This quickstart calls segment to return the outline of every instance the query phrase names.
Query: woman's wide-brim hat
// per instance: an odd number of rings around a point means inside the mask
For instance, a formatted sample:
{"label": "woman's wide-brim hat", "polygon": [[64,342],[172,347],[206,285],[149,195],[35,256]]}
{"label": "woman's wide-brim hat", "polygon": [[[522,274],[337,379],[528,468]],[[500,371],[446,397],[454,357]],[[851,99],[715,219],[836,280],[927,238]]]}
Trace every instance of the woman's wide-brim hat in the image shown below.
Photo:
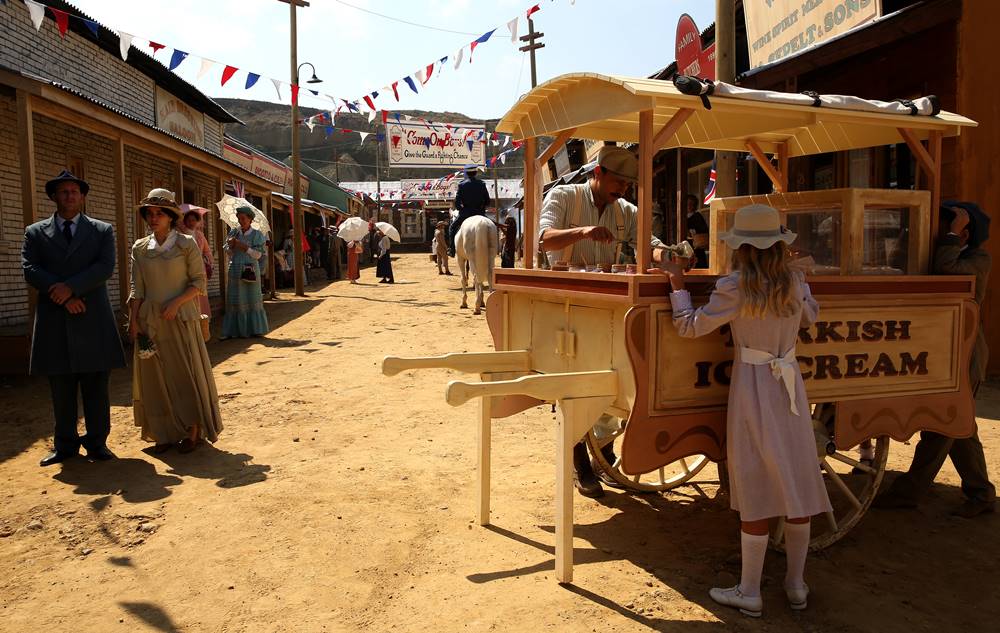
{"label": "woman's wide-brim hat", "polygon": [[758,249],[767,249],[780,241],[791,244],[798,236],[781,225],[779,212],[771,207],[759,204],[753,204],[738,209],[735,215],[732,230],[723,233],[719,236],[730,248],[735,250],[744,244],[749,244]]}
{"label": "woman's wide-brim hat", "polygon": [[181,218],[181,210],[175,199],[175,194],[168,190],[161,188],[157,188],[150,191],[148,195],[139,203],[138,209],[145,217],[145,209],[153,206],[161,208],[175,219]]}
{"label": "woman's wide-brim hat", "polygon": [[255,218],[255,212],[253,208],[249,206],[244,205],[236,208],[235,211],[237,215],[241,214],[245,215],[252,220]]}
{"label": "woman's wide-brim hat", "polygon": [[76,177],[70,172],[64,169],[57,177],[46,182],[45,189],[47,196],[52,199],[59,184],[63,182],[72,182],[78,185],[82,195],[86,196],[89,191],[89,184],[85,181]]}
{"label": "woman's wide-brim hat", "polygon": [[208,209],[187,203],[178,205],[182,216],[186,218],[187,215],[192,213],[197,214],[202,220],[209,211]]}

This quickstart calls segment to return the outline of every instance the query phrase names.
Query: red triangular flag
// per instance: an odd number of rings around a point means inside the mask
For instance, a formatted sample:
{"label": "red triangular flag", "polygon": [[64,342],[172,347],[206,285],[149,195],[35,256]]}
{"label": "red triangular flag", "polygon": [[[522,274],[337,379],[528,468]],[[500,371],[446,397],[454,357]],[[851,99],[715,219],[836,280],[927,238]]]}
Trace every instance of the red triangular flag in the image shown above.
{"label": "red triangular flag", "polygon": [[238,68],[228,65],[227,65],[224,70],[222,74],[221,85],[224,86],[227,82],[237,72]]}
{"label": "red triangular flag", "polygon": [[156,42],[151,41],[149,42],[149,46],[153,51],[153,52],[154,57],[156,53],[160,50],[166,47],[165,46]]}
{"label": "red triangular flag", "polygon": [[425,72],[425,77],[423,83],[426,84],[426,82],[430,79],[434,69],[434,64],[432,63],[427,66]]}
{"label": "red triangular flag", "polygon": [[55,19],[60,33],[62,37],[65,37],[68,27],[68,14],[64,11],[48,7]]}
{"label": "red triangular flag", "polygon": [[529,20],[533,14],[534,13],[540,10],[540,6],[536,3],[535,5],[528,9],[526,15],[526,16]]}
{"label": "red triangular flag", "polygon": [[384,110],[382,110],[382,120],[383,124],[387,123],[388,112]]}
{"label": "red triangular flag", "polygon": [[363,99],[370,109],[374,111],[375,109],[373,101],[370,96],[371,95],[364,95]]}
{"label": "red triangular flag", "polygon": [[398,103],[399,99],[399,96],[397,87],[398,85],[398,81],[394,82],[392,82],[391,86],[396,100]]}
{"label": "red triangular flag", "polygon": [[299,86],[295,84],[291,85],[292,104],[297,106],[298,100]]}

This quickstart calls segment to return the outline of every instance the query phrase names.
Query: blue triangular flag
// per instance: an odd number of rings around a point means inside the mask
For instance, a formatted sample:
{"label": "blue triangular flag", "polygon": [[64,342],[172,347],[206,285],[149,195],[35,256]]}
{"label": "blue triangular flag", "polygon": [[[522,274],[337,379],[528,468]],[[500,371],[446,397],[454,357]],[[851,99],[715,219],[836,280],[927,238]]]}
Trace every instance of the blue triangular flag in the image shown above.
{"label": "blue triangular flag", "polygon": [[408,76],[403,79],[408,85],[414,93],[418,93],[418,91],[415,84],[413,80],[410,76]]}
{"label": "blue triangular flag", "polygon": [[316,90],[309,89],[309,93],[310,92],[315,96],[319,96],[319,95],[318,91],[314,91]]}
{"label": "blue triangular flag", "polygon": [[385,136],[383,132],[382,133],[381,131],[376,133],[376,138],[377,142],[382,142],[385,140]]}
{"label": "blue triangular flag", "polygon": [[401,115],[397,112],[398,113],[393,113],[393,115],[397,123],[401,123],[400,116]]}
{"label": "blue triangular flag", "polygon": [[379,95],[380,94],[376,91],[372,91],[371,96],[373,100],[377,98]]}
{"label": "blue triangular flag", "polygon": [[252,72],[248,72],[247,78],[246,80],[245,89],[249,89],[259,81],[260,75]]}
{"label": "blue triangular flag", "polygon": [[[83,18],[79,18],[84,22],[85,26],[89,29],[95,38],[98,37],[98,23],[94,21]],[[0,0],[0,2],[5,2],[5,0]]]}
{"label": "blue triangular flag", "polygon": [[169,70],[173,71],[176,68],[185,60],[189,53],[182,51],[178,49],[175,49],[171,57],[169,65]]}
{"label": "blue triangular flag", "polygon": [[477,44],[486,42],[492,35],[496,29],[494,29],[486,33],[485,33],[477,39],[475,41]]}
{"label": "blue triangular flag", "polygon": [[329,138],[329,136],[333,133],[334,129],[332,126],[326,126],[325,130],[326,132],[326,137]]}
{"label": "blue triangular flag", "polygon": [[442,65],[443,64],[448,60],[448,56],[444,56],[446,57],[442,57],[439,61]]}

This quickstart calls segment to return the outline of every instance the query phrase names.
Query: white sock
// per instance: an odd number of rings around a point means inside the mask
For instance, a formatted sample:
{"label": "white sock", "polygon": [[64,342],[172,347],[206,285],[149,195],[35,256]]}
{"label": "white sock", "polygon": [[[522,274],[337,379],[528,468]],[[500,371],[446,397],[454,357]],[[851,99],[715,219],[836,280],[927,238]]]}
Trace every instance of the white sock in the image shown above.
{"label": "white sock", "polygon": [[785,588],[798,589],[804,587],[804,569],[807,556],[810,537],[810,523],[792,523],[785,521],[784,534],[787,563],[785,583]]}
{"label": "white sock", "polygon": [[741,531],[742,566],[740,588],[741,593],[748,597],[760,597],[760,583],[764,561],[769,539],[768,535],[753,535]]}

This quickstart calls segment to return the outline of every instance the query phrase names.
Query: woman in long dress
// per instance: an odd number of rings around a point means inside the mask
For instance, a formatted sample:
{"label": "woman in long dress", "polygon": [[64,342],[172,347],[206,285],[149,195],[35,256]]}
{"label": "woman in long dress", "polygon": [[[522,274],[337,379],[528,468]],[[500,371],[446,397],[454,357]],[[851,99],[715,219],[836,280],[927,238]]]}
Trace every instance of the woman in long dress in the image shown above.
{"label": "woman in long dress", "polygon": [[[214,258],[209,243],[203,232],[204,218],[207,209],[182,205],[188,209],[183,216],[182,222],[178,227],[179,231],[194,238],[201,252],[206,272],[206,279],[210,280],[214,273]],[[207,343],[211,337],[210,327],[211,309],[207,294],[201,294],[198,298],[199,305],[201,312],[201,326],[204,339]]]}
{"label": "woman in long dress", "polygon": [[348,278],[351,284],[357,284],[357,280],[360,276],[359,267],[359,256],[363,249],[359,241],[348,241],[347,246]]}
{"label": "woman in long dress", "polygon": [[243,206],[236,210],[239,226],[233,229],[229,233],[225,247],[230,254],[226,305],[221,338],[261,336],[268,333],[269,327],[266,313],[264,309],[261,285],[261,274],[259,263],[266,247],[266,238],[260,231],[250,227],[256,212],[251,207]]}
{"label": "woman in long dress", "polygon": [[182,453],[192,451],[202,437],[214,443],[223,428],[211,363],[200,327],[201,315],[198,298],[206,293],[206,276],[202,254],[195,239],[175,230],[181,214],[172,193],[163,189],[153,189],[141,203],[139,211],[153,234],[135,241],[131,251],[130,336],[134,347],[133,378],[133,404],[135,424],[141,428],[142,439],[156,443],[155,452],[163,452],[175,444]]}
{"label": "woman in long dress", "polygon": [[379,230],[376,234],[379,236],[378,249],[379,254],[376,267],[376,276],[381,278],[379,283],[383,283],[394,284],[394,279],[390,256],[391,241],[389,237]]}
{"label": "woman in long dress", "polygon": [[760,580],[768,539],[769,518],[786,517],[784,533],[787,557],[785,590],[792,609],[805,609],[808,592],[803,576],[809,543],[810,517],[832,509],[818,464],[810,408],[794,349],[800,327],[807,327],[815,321],[819,309],[802,274],[791,269],[788,245],[796,236],[781,227],[778,211],[763,205],[751,205],[738,210],[732,231],[720,236],[733,250],[733,273],[719,279],[706,305],[694,310],[689,293],[684,289],[683,270],[676,264],[663,264],[673,290],[670,295],[674,324],[681,337],[693,338],[710,333],[730,323],[735,350],[727,413],[727,463],[730,479],[731,507],[739,512],[741,521],[742,581],[732,588],[713,588],[709,595],[720,604],[737,607],[746,615],[761,616]]}

